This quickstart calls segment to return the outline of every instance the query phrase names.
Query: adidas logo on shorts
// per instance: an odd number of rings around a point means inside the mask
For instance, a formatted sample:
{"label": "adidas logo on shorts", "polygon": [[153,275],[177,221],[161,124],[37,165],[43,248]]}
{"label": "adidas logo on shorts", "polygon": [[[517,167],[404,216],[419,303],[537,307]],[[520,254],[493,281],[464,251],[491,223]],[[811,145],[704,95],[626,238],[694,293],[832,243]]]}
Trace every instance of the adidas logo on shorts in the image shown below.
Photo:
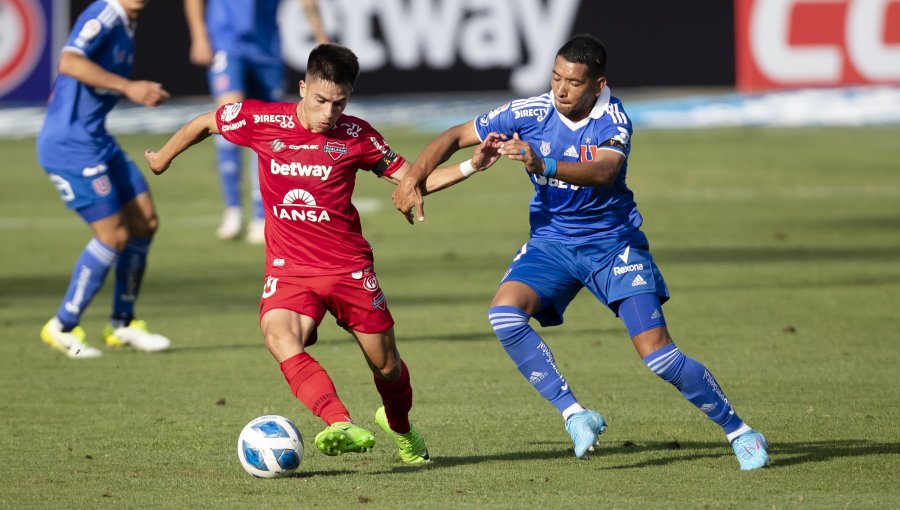
{"label": "adidas logo on shorts", "polygon": [[647,281],[639,274],[637,275],[636,275],[631,284],[632,287],[640,286],[642,285],[646,285]]}

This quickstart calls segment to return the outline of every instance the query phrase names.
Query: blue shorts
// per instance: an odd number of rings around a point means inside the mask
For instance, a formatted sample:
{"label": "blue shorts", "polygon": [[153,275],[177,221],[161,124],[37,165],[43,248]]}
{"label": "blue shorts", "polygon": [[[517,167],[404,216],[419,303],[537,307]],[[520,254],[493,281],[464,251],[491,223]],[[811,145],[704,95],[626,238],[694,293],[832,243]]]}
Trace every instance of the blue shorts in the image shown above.
{"label": "blue shorts", "polygon": [[618,305],[626,298],[641,294],[657,294],[662,304],[669,298],[668,288],[649,251],[649,243],[642,233],[638,232],[626,238],[594,241],[580,244],[541,239],[533,239],[520,249],[501,282],[515,281],[523,283],[533,289],[540,299],[540,309],[534,316],[544,327],[562,324],[565,309],[582,287],[586,287],[600,301],[618,315]]}
{"label": "blue shorts", "polygon": [[52,182],[56,187],[66,207],[79,213],[86,222],[90,223],[117,213],[124,205],[140,194],[149,190],[146,180],[136,164],[123,152],[119,149],[105,162],[92,167],[80,168],[45,168]]}
{"label": "blue shorts", "polygon": [[242,58],[231,56],[226,50],[218,50],[215,55],[213,62],[208,71],[208,78],[212,95],[216,97],[229,93],[238,92],[247,97],[271,102],[281,100],[283,94],[284,66],[280,63],[276,65],[251,62]]}

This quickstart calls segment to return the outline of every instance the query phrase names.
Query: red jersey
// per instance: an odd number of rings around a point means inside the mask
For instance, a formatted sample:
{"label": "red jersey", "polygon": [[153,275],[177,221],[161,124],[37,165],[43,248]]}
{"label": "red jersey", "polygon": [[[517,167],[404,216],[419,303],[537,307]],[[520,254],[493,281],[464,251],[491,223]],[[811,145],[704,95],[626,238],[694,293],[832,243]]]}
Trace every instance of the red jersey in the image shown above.
{"label": "red jersey", "polygon": [[242,102],[224,105],[215,113],[218,130],[230,142],[250,148],[257,153],[260,189],[265,210],[266,273],[271,276],[306,276],[329,275],[360,270],[372,265],[373,258],[370,246],[362,235],[359,214],[351,202],[357,169],[368,170],[379,176],[391,176],[406,160],[391,150],[381,135],[364,120],[351,116],[341,115],[334,127],[325,133],[314,133],[302,127],[296,113],[297,103],[270,103],[249,99]]}

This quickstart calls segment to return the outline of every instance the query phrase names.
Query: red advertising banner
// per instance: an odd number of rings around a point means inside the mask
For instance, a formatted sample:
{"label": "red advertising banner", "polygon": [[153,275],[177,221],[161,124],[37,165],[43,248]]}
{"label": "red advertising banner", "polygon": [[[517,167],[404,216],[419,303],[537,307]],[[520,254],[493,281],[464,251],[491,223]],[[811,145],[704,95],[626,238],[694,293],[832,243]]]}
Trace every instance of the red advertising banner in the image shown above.
{"label": "red advertising banner", "polygon": [[736,82],[740,91],[755,91],[787,88],[874,84],[900,84],[900,0],[735,0]]}

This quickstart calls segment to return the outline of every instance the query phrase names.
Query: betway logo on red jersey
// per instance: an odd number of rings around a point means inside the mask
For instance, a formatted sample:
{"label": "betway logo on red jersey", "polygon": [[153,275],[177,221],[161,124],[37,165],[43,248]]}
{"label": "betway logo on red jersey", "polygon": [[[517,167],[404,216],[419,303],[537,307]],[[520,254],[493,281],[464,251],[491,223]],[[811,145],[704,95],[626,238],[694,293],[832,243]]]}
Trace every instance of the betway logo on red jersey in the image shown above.
{"label": "betway logo on red jersey", "polygon": [[319,177],[323,181],[327,180],[331,172],[333,167],[329,165],[305,165],[298,162],[279,164],[274,159],[270,161],[270,170],[272,174],[279,175],[297,177]]}

